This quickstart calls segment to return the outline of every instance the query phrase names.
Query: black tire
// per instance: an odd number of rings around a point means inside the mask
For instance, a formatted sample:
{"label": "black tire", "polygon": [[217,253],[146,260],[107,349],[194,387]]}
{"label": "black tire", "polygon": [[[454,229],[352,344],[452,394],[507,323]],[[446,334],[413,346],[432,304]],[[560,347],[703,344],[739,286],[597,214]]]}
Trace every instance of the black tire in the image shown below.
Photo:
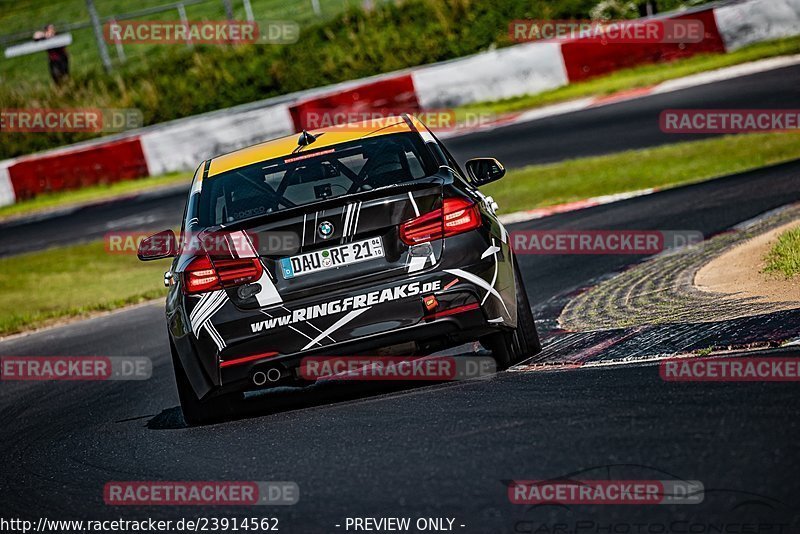
{"label": "black tire", "polygon": [[490,350],[495,361],[497,372],[502,371],[511,366],[514,358],[511,340],[511,333],[506,331],[502,331],[487,336],[481,340],[481,343]]}
{"label": "black tire", "polygon": [[517,298],[516,296],[517,308],[517,327],[513,332],[512,337],[512,352],[513,354],[512,363],[517,363],[533,356],[541,352],[541,344],[536,327],[534,318],[522,277],[517,263],[514,257],[514,269]]}
{"label": "black tire", "polygon": [[222,421],[236,414],[237,397],[232,395],[214,397],[206,400],[198,399],[186,375],[182,365],[173,346],[172,351],[172,357],[177,389],[184,419],[187,425],[192,426],[207,424]]}
{"label": "black tire", "polygon": [[517,316],[517,327],[513,330],[503,331],[488,336],[481,342],[490,349],[495,360],[498,372],[504,370],[514,364],[531,357],[541,352],[541,346],[533,315],[519,269],[515,260],[514,267],[516,294]]}

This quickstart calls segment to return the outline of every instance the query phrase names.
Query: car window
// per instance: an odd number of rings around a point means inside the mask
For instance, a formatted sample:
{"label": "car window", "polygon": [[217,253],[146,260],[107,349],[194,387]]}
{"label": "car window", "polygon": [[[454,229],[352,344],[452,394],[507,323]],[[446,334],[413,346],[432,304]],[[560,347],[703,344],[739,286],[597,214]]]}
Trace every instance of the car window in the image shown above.
{"label": "car window", "polygon": [[313,145],[302,152],[262,162],[214,176],[204,180],[198,205],[200,226],[220,225],[348,194],[375,189],[429,176],[435,173],[438,167],[431,154],[416,133],[386,135],[314,150]]}

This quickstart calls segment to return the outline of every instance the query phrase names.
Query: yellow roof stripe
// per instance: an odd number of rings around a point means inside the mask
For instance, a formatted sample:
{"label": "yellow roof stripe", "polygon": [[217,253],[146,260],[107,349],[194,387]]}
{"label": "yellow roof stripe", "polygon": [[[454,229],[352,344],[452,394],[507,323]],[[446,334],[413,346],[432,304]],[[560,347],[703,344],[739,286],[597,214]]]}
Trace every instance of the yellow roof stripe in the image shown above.
{"label": "yellow roof stripe", "polygon": [[[321,149],[367,137],[409,132],[411,129],[402,117],[391,117],[378,121],[370,120],[357,123],[336,126],[310,131],[315,135],[323,134],[315,142],[299,151],[294,156],[315,152]],[[222,173],[263,161],[269,160],[283,156],[292,157],[292,151],[296,149],[299,134],[292,134],[288,136],[272,140],[235,151],[212,159],[208,174],[209,178]],[[412,117],[412,121],[417,128],[421,127],[419,121]]]}

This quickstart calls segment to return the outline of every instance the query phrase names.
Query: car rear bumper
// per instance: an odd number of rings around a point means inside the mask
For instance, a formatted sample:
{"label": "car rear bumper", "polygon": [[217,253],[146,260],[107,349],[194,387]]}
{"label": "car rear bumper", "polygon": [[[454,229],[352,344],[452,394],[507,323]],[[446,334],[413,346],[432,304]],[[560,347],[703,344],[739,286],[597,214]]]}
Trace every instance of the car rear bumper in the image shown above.
{"label": "car rear bumper", "polygon": [[[229,302],[218,306],[209,322],[211,328],[186,321],[195,335],[184,336],[183,341],[172,338],[199,397],[256,389],[253,379],[255,373],[278,369],[282,372],[280,383],[268,382],[261,388],[292,382],[297,378],[296,370],[306,356],[380,356],[384,347],[413,343],[407,353],[424,354],[476,340],[504,328],[516,326],[515,294],[510,251],[505,243],[493,254],[480,256],[488,240],[477,231],[453,238],[462,242],[452,250],[469,251],[472,261],[464,266],[466,258],[455,254],[430,270],[402,279],[396,279],[368,287],[350,287],[338,292],[311,296],[257,310],[243,310]],[[432,309],[425,306],[426,297],[434,297],[437,303]]]}
{"label": "car rear bumper", "polygon": [[[432,344],[439,350],[448,346],[455,346],[493,332],[498,328],[487,323],[484,314],[478,306],[455,314],[383,333],[374,334],[329,346],[295,354],[281,355],[245,362],[240,365],[230,366],[221,369],[221,384],[217,392],[224,393],[245,391],[282,385],[300,384],[304,381],[299,371],[304,358],[323,356],[343,356],[367,355],[375,356],[377,348],[408,344],[411,349],[411,342],[421,349]],[[258,387],[254,381],[254,375],[259,372],[272,377],[269,371],[276,368],[280,373],[280,379],[276,381],[269,381]]]}

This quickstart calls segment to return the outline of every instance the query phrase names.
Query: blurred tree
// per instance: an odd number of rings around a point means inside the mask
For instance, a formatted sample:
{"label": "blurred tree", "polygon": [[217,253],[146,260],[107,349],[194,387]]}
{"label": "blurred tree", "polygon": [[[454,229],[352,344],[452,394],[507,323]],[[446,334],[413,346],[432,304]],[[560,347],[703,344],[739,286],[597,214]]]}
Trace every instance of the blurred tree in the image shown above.
{"label": "blurred tree", "polygon": [[645,16],[649,16],[664,12],[684,9],[707,3],[712,0],[600,0],[591,11],[592,20],[630,19]]}
{"label": "blurred tree", "polygon": [[608,20],[631,19],[640,16],[636,2],[629,0],[601,0],[590,12],[592,20]]}

